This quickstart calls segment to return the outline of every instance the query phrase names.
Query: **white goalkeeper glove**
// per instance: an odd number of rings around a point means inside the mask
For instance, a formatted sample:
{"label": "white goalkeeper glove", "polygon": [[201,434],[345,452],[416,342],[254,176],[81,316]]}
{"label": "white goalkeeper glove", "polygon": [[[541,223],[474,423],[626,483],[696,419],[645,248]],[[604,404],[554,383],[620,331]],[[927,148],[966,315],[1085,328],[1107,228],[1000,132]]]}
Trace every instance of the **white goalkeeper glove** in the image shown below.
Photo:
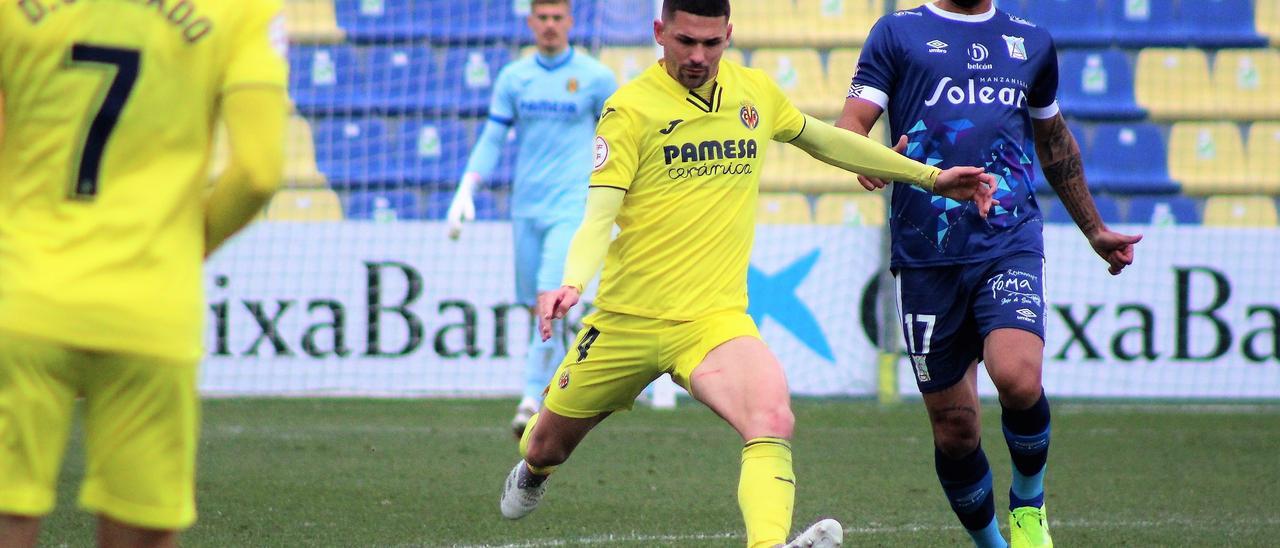
{"label": "white goalkeeper glove", "polygon": [[446,215],[449,229],[449,238],[455,240],[460,236],[463,224],[475,219],[475,207],[473,195],[473,191],[480,181],[479,173],[467,172],[462,177]]}

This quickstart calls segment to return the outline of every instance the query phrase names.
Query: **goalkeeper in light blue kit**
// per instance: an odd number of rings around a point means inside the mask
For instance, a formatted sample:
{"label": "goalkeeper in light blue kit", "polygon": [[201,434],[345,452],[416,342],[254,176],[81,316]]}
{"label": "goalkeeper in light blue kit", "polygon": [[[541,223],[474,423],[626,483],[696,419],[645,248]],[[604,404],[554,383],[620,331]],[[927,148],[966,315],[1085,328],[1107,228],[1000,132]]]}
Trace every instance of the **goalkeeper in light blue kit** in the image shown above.
{"label": "goalkeeper in light blue kit", "polygon": [[[516,129],[518,155],[511,205],[515,256],[516,295],[519,302],[533,309],[539,293],[559,288],[569,243],[582,219],[593,160],[593,143],[597,118],[606,99],[618,88],[612,72],[602,64],[569,46],[568,35],[573,23],[570,0],[533,0],[528,25],[535,35],[537,53],[504,66],[497,79],[487,121],[471,155],[447,214],[451,238],[459,238],[463,222],[475,219],[474,189],[494,172],[508,129]],[[526,359],[524,393],[511,425],[517,438],[521,435],[530,417],[539,410],[543,392],[565,351],[562,324],[558,322],[555,333],[546,343],[534,331]]]}

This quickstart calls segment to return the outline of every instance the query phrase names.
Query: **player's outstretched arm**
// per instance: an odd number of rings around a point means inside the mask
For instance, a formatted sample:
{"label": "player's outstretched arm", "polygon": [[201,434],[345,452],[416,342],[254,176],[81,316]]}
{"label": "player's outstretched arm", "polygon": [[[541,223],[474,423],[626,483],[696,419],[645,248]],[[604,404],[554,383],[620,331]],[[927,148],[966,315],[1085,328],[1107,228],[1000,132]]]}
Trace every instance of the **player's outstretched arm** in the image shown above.
{"label": "player's outstretched arm", "polygon": [[791,142],[818,160],[863,176],[889,180],[908,181],[937,194],[961,201],[973,201],[978,207],[979,214],[985,217],[992,204],[995,182],[993,177],[977,167],[957,167],[943,170],[917,162],[860,134],[840,129],[806,115],[805,129]]}
{"label": "player's outstretched arm", "polygon": [[474,191],[482,182],[484,178],[491,176],[496,167],[508,126],[490,118],[486,123],[473,149],[446,216],[449,227],[449,238],[455,239],[459,238],[464,223],[475,219]]}
{"label": "player's outstretched arm", "polygon": [[572,239],[566,260],[562,285],[559,289],[541,294],[538,303],[539,328],[542,340],[547,341],[552,335],[552,320],[563,318],[578,301],[585,287],[601,268],[612,238],[612,229],[625,197],[625,190],[609,187],[591,187],[588,193],[584,219]]}
{"label": "player's outstretched arm", "polygon": [[1060,113],[1050,118],[1034,120],[1035,147],[1042,164],[1045,177],[1094,249],[1109,264],[1109,273],[1116,275],[1134,261],[1134,245],[1142,240],[1142,235],[1127,235],[1110,231],[1102,221],[1087,185],[1079,146]]}
{"label": "player's outstretched arm", "polygon": [[287,115],[287,104],[284,89],[266,86],[236,88],[223,96],[222,113],[229,137],[231,156],[229,164],[219,176],[205,204],[205,257],[209,256],[234,234],[247,225],[269,201],[281,184],[283,176],[283,152],[284,128]]}

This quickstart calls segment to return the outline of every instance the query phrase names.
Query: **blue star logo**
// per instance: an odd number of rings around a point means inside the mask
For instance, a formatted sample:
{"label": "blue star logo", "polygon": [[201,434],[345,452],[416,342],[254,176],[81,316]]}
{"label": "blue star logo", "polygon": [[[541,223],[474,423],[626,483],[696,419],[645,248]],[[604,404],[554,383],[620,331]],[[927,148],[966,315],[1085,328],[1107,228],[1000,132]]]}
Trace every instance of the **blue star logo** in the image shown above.
{"label": "blue star logo", "polygon": [[759,326],[766,317],[771,317],[814,352],[829,361],[834,361],[834,356],[821,327],[806,304],[796,295],[796,291],[808,275],[820,256],[820,249],[814,251],[771,276],[751,266],[748,273],[749,308],[748,313]]}

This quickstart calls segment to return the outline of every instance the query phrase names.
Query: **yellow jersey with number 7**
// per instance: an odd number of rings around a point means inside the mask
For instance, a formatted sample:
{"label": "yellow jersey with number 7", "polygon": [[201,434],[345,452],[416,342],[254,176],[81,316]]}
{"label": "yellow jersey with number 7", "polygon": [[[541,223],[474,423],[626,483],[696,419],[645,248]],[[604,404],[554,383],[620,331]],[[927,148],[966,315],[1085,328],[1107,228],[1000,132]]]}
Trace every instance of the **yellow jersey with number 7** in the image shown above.
{"label": "yellow jersey with number 7", "polygon": [[221,97],[241,86],[286,86],[287,66],[281,0],[0,0],[0,89],[6,118],[4,139],[0,144],[0,329],[41,338],[82,349],[187,359],[199,358],[202,346],[204,309],[202,266],[204,247],[204,193],[212,139]]}

